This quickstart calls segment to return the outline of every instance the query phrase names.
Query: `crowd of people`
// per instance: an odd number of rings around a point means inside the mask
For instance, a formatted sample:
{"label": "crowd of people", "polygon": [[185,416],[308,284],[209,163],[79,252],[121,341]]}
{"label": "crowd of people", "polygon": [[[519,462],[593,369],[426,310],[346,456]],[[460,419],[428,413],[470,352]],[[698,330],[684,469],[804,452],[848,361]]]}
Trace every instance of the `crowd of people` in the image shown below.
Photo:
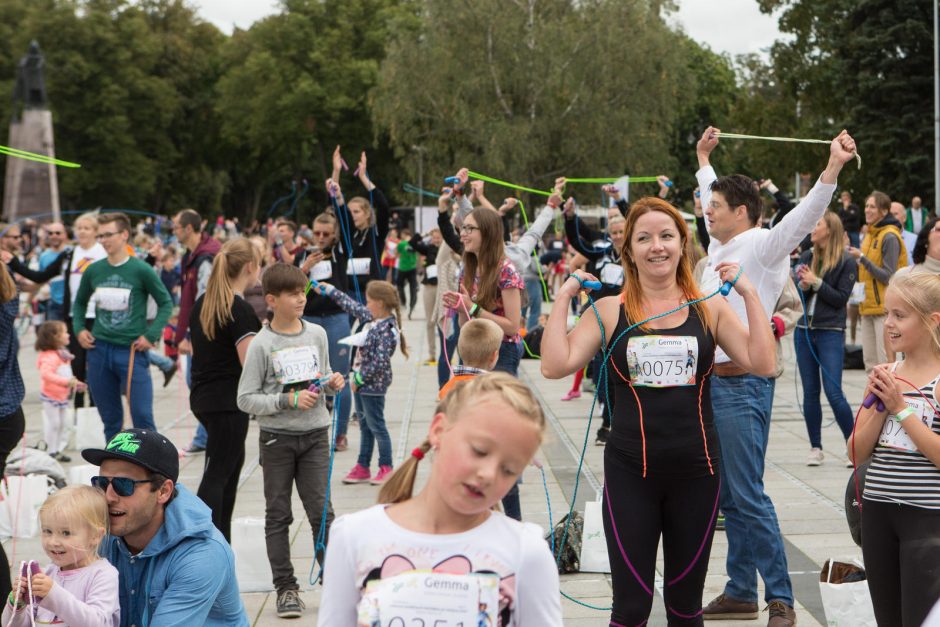
{"label": "crowd of people", "polygon": [[[210,222],[192,208],[137,223],[121,212],[84,213],[72,223],[72,239],[62,223],[0,225],[0,459],[4,460],[25,432],[17,318],[26,314],[35,325],[45,449],[62,462],[68,405],[98,407],[107,444],[80,454],[101,470],[89,486],[71,486],[52,495],[39,513],[49,567],[12,578],[0,547],[0,592],[8,597],[2,619],[9,624],[56,620],[70,624],[248,625],[235,576],[231,525],[250,422],[257,421],[265,507],[265,538],[279,618],[300,618],[305,609],[290,556],[291,495],[295,487],[315,535],[315,556],[324,572],[319,625],[388,624],[390,607],[406,614],[419,599],[390,584],[423,571],[422,584],[450,592],[451,609],[468,604],[478,625],[562,625],[556,560],[537,525],[522,522],[519,479],[542,443],[546,416],[531,389],[517,378],[523,356],[539,357],[545,378],[576,377],[564,401],[578,397],[585,375],[598,387],[603,421],[595,439],[604,449],[603,518],[614,591],[609,625],[644,625],[652,610],[658,545],[666,549],[662,594],[669,625],[701,625],[705,620],[758,618],[758,575],[763,580],[769,627],[795,625],[795,601],[781,531],[763,480],[776,379],[781,373],[781,341],[793,334],[812,466],[823,465],[821,392],[825,392],[853,466],[871,465],[860,491],[867,581],[879,626],[921,626],[940,594],[940,281],[940,227],[916,197],[908,209],[873,190],[860,210],[846,190],[833,207],[839,172],[855,156],[855,141],[844,131],[831,141],[829,158],[816,183],[796,204],[771,182],[717,173],[711,162],[720,134],[710,126],[698,141],[693,229],[669,197],[674,185],[660,176],[659,194],[627,202],[614,185],[602,188],[611,201],[607,219],[591,224],[559,178],[546,203],[523,228],[514,228],[515,197],[493,204],[465,167],[440,191],[437,226],[421,234],[397,215],[369,175],[364,151],[355,172],[363,195],[345,194],[339,146],[325,185],[331,203],[306,226],[284,218],[242,228],[235,219]],[[439,403],[426,437],[396,469],[385,411],[394,353],[427,350],[425,365],[437,366]],[[195,494],[179,484],[179,453],[154,424],[151,364],[161,369],[166,386],[182,364],[199,431],[184,453],[206,452],[203,476]],[[358,457],[341,482],[380,486],[378,505],[335,519],[328,486],[332,454],[346,451],[354,419],[360,431]],[[871,402],[856,417],[841,385],[847,327],[853,344],[858,317]],[[713,535],[722,526],[728,538],[727,583],[718,598],[702,603]],[[402,330],[421,297],[428,346],[410,346]],[[415,487],[419,463],[427,457],[431,470],[421,489]],[[773,197],[772,211],[764,215],[764,192]],[[126,401],[133,428],[124,429]]]}

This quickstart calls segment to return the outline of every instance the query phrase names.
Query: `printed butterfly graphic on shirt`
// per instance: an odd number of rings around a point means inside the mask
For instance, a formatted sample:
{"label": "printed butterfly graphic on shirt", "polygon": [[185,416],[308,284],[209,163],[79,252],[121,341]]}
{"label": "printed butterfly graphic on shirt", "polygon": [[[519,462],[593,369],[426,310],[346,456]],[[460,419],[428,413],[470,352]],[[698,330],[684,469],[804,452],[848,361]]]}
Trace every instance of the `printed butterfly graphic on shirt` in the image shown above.
{"label": "printed butterfly graphic on shirt", "polygon": [[[370,571],[363,581],[360,589],[364,590],[370,581],[386,579],[404,573],[420,569],[411,560],[404,556],[395,554],[388,557],[384,560],[381,566]],[[509,625],[514,607],[515,593],[515,574],[500,577],[499,586],[499,627]],[[471,562],[466,556],[458,555],[444,560],[431,567],[431,572],[456,575],[485,574],[500,575],[492,570],[474,570]]]}

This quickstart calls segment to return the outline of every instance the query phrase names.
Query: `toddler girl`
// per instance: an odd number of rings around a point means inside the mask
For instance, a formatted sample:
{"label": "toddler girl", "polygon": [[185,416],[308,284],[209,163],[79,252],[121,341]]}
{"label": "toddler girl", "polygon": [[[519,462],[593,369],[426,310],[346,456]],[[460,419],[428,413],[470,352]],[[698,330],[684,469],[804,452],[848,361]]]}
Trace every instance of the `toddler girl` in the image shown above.
{"label": "toddler girl", "polygon": [[43,409],[44,439],[47,445],[47,451],[55,459],[62,462],[70,462],[70,458],[61,452],[65,445],[65,440],[67,410],[72,392],[85,390],[87,386],[72,375],[71,363],[74,357],[67,349],[69,342],[69,335],[66,324],[61,321],[46,321],[38,328],[35,348],[39,352],[37,363],[41,381],[40,393]]}
{"label": "toddler girl", "polygon": [[77,485],[64,488],[49,496],[39,511],[42,547],[52,562],[44,571],[24,576],[22,568],[2,613],[2,624],[6,626],[23,627],[37,623],[70,625],[74,627],[118,627],[120,623],[118,572],[107,560],[98,557],[98,547],[108,528],[108,507],[104,494],[91,486]]}

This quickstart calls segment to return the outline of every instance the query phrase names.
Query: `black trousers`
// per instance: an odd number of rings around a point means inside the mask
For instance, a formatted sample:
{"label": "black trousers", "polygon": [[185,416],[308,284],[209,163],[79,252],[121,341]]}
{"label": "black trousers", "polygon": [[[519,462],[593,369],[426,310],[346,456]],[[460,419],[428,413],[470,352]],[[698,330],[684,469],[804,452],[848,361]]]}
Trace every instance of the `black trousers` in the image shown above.
{"label": "black trousers", "polygon": [[[72,319],[69,317],[66,321],[69,332],[69,342],[68,349],[74,356],[71,366],[73,374],[80,381],[87,383],[87,354],[84,348],[80,344],[73,330]],[[85,406],[84,400],[86,392],[80,392],[76,391],[74,397],[74,407],[78,409]],[[94,318],[85,318],[85,329],[91,331],[94,324]],[[94,407],[95,405],[90,389],[87,390],[89,407]]]}
{"label": "black trousers", "polygon": [[[25,430],[25,418],[22,408],[18,408],[14,413],[0,418],[0,479],[4,476],[6,461],[11,451],[20,443]],[[0,544],[0,598],[6,599],[12,590],[12,583],[10,575],[10,565],[4,549]]]}
{"label": "black trousers", "polygon": [[399,297],[402,308],[405,308],[405,295],[404,286],[407,281],[409,288],[410,299],[408,307],[409,312],[414,309],[417,303],[417,271],[414,269],[407,271],[403,271],[399,270],[397,275],[396,282],[399,294]]}
{"label": "black trousers", "polygon": [[605,483],[603,503],[604,525],[612,576],[613,606],[610,624],[633,626],[646,623],[652,607],[657,549],[662,535],[665,562],[663,594],[669,626],[703,626],[702,597],[717,513],[720,481],[718,474],[699,477],[648,474],[645,479],[616,448],[609,445],[604,449]]}
{"label": "black trousers", "polygon": [[862,516],[862,546],[866,572],[876,620],[880,627],[920,627],[940,595],[940,511],[897,504],[882,503],[863,499]]}
{"label": "black trousers", "polygon": [[239,475],[245,461],[245,442],[248,430],[249,416],[245,413],[238,411],[227,412],[200,412],[195,416],[205,428],[208,435],[203,476],[197,494],[211,508],[213,524],[222,532],[227,541],[231,542],[231,522],[236,499]]}

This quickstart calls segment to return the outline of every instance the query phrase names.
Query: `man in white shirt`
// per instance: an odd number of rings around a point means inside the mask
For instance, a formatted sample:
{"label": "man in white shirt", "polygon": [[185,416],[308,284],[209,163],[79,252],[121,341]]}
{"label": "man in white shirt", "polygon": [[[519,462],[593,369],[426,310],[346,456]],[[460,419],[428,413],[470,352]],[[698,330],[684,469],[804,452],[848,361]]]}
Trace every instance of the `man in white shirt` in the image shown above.
{"label": "man in white shirt", "polygon": [[[757,619],[757,573],[763,577],[769,612],[768,627],[789,627],[795,624],[794,602],[783,541],[773,504],[764,491],[763,478],[775,379],[751,375],[735,364],[720,349],[716,351],[711,390],[714,418],[721,448],[721,509],[725,517],[728,542],[727,570],[729,578],[723,593],[702,610],[705,619]],[[770,325],[771,313],[789,277],[789,254],[812,229],[825,212],[835,190],[838,174],[855,153],[855,141],[844,131],[831,142],[828,165],[806,197],[770,230],[760,228],[761,202],[758,184],[744,175],[717,176],[708,159],[718,143],[719,130],[709,126],[696,146],[700,169],[696,174],[701,191],[703,210],[710,237],[709,260],[699,284],[704,293],[712,293],[720,284],[714,268],[722,262],[737,262],[758,290]],[[743,300],[734,292],[727,299],[744,324],[748,323]]]}
{"label": "man in white shirt", "polygon": [[[919,229],[914,232],[904,229],[902,229],[901,233],[907,253],[908,262],[907,266],[913,266],[913,250],[918,237]],[[907,217],[906,209],[902,203],[898,202],[892,202],[890,206],[890,212],[903,226]]]}

